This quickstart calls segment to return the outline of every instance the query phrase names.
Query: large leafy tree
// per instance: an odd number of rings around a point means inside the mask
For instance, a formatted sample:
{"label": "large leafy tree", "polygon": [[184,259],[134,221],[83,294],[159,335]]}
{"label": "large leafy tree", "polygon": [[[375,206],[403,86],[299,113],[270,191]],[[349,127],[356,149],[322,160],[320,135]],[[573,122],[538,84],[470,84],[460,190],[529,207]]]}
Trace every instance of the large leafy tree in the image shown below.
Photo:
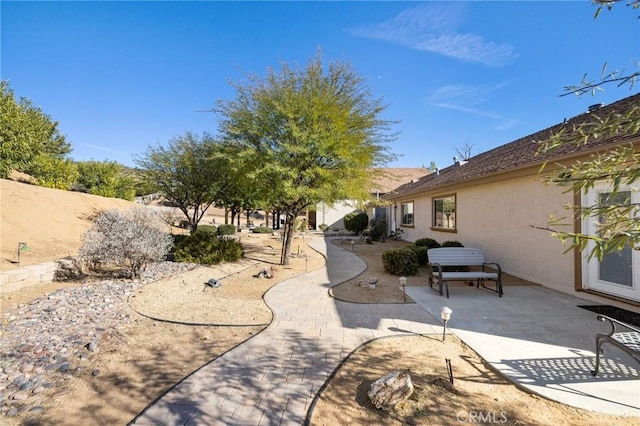
{"label": "large leafy tree", "polygon": [[[589,256],[602,259],[605,254],[638,245],[640,241],[640,206],[632,203],[629,197],[621,196],[625,187],[637,187],[637,183],[640,178],[640,154],[635,146],[629,142],[624,142],[634,136],[640,136],[640,104],[622,111],[603,116],[597,109],[591,113],[589,118],[570,128],[566,128],[552,135],[548,140],[542,141],[539,154],[551,157],[558,150],[565,150],[569,147],[596,144],[600,141],[610,139],[619,141],[617,145],[611,149],[597,152],[587,160],[560,167],[555,173],[548,174],[543,167],[547,180],[577,193],[581,192],[585,194],[599,182],[606,182],[609,188],[609,198],[590,205],[576,205],[568,206],[572,213],[567,217],[551,217],[549,231],[568,246],[568,250],[578,248],[584,251],[592,242]],[[631,72],[609,71],[605,63],[599,78],[591,79],[585,74],[579,84],[567,86],[561,96],[595,94],[602,89],[604,85],[615,85],[632,89],[640,74],[638,70]],[[564,230],[573,229],[574,221],[589,219],[598,225],[597,233],[589,234]],[[617,1],[596,1],[596,19],[603,10],[612,8]],[[625,3],[636,10],[640,5],[640,0],[633,0]]]}
{"label": "large leafy tree", "polygon": [[279,71],[268,70],[266,77],[261,78],[254,74],[247,76],[246,81],[234,85],[237,92],[235,99],[218,101],[216,110],[221,117],[220,130],[228,143],[240,148],[238,157],[256,187],[260,189],[260,198],[270,210],[282,212],[285,216],[284,241],[280,263],[288,265],[295,218],[307,208],[321,201],[329,203],[345,199],[365,200],[370,196],[371,176],[367,169],[385,163],[392,158],[387,145],[396,136],[389,132],[391,122],[380,117],[387,107],[373,96],[363,80],[347,63],[333,62],[324,67],[320,53],[304,67],[295,68],[283,63]]}
{"label": "large leafy tree", "polygon": [[133,201],[135,194],[135,180],[130,170],[118,163],[113,161],[85,161],[77,163],[78,173],[78,178],[76,184],[75,189],[87,192],[91,194],[107,197],[120,198]]}
{"label": "large leafy tree", "polygon": [[217,142],[208,133],[201,136],[188,132],[183,135],[172,139],[167,146],[161,146],[149,147],[145,153],[136,157],[135,161],[140,170],[141,182],[150,192],[159,192],[185,215],[192,232],[197,230],[198,224],[210,206],[221,202],[232,180],[232,176],[229,158],[223,145]]}
{"label": "large leafy tree", "polygon": [[29,165],[36,157],[40,156],[40,162],[46,162],[42,155],[61,159],[71,152],[71,146],[61,134],[58,129],[58,124],[38,108],[32,105],[31,101],[25,98],[17,99],[7,81],[0,81],[0,178],[6,178],[12,169],[29,172]]}

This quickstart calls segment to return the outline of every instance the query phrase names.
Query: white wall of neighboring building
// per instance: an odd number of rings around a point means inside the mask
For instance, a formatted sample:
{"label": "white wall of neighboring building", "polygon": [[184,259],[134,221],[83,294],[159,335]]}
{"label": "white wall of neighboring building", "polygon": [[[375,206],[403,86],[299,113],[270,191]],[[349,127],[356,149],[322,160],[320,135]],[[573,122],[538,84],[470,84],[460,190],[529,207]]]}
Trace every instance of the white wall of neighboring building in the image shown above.
{"label": "white wall of neighboring building", "polygon": [[329,225],[329,230],[340,231],[344,230],[344,224],[343,219],[346,214],[359,210],[358,209],[355,202],[351,201],[342,201],[334,203],[332,206],[324,203],[318,203],[316,206],[316,220],[317,226],[324,224]]}

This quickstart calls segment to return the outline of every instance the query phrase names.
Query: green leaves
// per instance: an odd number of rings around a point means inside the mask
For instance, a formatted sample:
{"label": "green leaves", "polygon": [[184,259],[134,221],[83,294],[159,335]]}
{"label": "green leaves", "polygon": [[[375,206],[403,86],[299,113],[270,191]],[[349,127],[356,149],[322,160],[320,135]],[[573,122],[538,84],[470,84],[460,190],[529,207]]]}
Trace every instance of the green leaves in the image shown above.
{"label": "green leaves", "polygon": [[57,127],[58,123],[53,121],[38,108],[33,106],[28,99],[24,98],[17,100],[7,81],[0,81],[0,178],[6,178],[12,169],[17,169],[21,171],[27,171],[31,161],[38,155],[45,154],[62,159],[66,155],[71,152],[71,146],[59,132]]}

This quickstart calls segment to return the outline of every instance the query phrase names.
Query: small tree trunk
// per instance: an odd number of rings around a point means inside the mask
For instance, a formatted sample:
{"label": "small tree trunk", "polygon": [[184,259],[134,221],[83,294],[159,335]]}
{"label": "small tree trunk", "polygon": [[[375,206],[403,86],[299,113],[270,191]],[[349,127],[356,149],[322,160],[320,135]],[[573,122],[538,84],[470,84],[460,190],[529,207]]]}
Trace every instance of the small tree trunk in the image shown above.
{"label": "small tree trunk", "polygon": [[293,237],[293,224],[295,216],[287,212],[286,214],[284,232],[284,237],[281,255],[281,265],[289,265],[290,261],[289,257],[290,255],[290,249]]}

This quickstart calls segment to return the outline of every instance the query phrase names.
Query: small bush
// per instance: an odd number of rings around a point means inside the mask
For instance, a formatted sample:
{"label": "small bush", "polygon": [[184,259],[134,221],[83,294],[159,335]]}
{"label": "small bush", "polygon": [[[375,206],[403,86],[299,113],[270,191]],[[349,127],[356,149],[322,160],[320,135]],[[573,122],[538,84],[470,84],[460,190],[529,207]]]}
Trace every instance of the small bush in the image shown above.
{"label": "small bush", "polygon": [[299,232],[306,232],[308,229],[308,223],[306,219],[307,218],[301,218],[299,217],[295,219],[294,224],[294,230],[298,231]]}
{"label": "small bush", "polygon": [[204,264],[216,264],[222,262],[230,262],[235,261],[243,257],[244,253],[243,247],[238,241],[209,233],[196,232],[181,241],[176,245],[175,256],[176,261]]}
{"label": "small bush", "polygon": [[324,232],[326,232],[329,228],[330,227],[326,224],[324,223],[319,225],[319,229]]}
{"label": "small bush", "polygon": [[441,247],[440,242],[439,244],[436,240],[429,238],[422,238],[417,240],[416,240],[414,244],[419,247],[436,248],[437,248]]}
{"label": "small bush", "polygon": [[416,253],[419,266],[426,266],[428,263],[428,254],[427,252],[429,248],[425,246],[419,246],[413,245],[409,247],[412,250]]}
{"label": "small bush", "polygon": [[217,234],[217,227],[212,225],[199,225],[196,232],[199,232],[211,234]]}
{"label": "small bush", "polygon": [[400,276],[410,276],[418,274],[418,258],[416,253],[410,248],[403,248],[401,249],[395,249],[387,250],[382,253],[382,259],[384,270],[393,275]]}
{"label": "small bush", "polygon": [[370,226],[370,232],[369,234],[374,241],[380,241],[385,235],[387,226],[386,221],[382,220],[376,221],[371,221]]}
{"label": "small bush", "polygon": [[253,232],[256,233],[271,234],[273,233],[273,229],[269,227],[263,226],[258,226],[253,229]]}
{"label": "small bush", "polygon": [[236,233],[236,226],[232,224],[223,224],[218,226],[217,230],[217,234],[220,235],[232,235]]}
{"label": "small bush", "polygon": [[464,247],[464,245],[458,241],[446,241],[442,243],[442,247]]}
{"label": "small bush", "polygon": [[367,214],[363,212],[354,212],[346,214],[343,218],[345,229],[358,235],[368,227],[369,221]]}

